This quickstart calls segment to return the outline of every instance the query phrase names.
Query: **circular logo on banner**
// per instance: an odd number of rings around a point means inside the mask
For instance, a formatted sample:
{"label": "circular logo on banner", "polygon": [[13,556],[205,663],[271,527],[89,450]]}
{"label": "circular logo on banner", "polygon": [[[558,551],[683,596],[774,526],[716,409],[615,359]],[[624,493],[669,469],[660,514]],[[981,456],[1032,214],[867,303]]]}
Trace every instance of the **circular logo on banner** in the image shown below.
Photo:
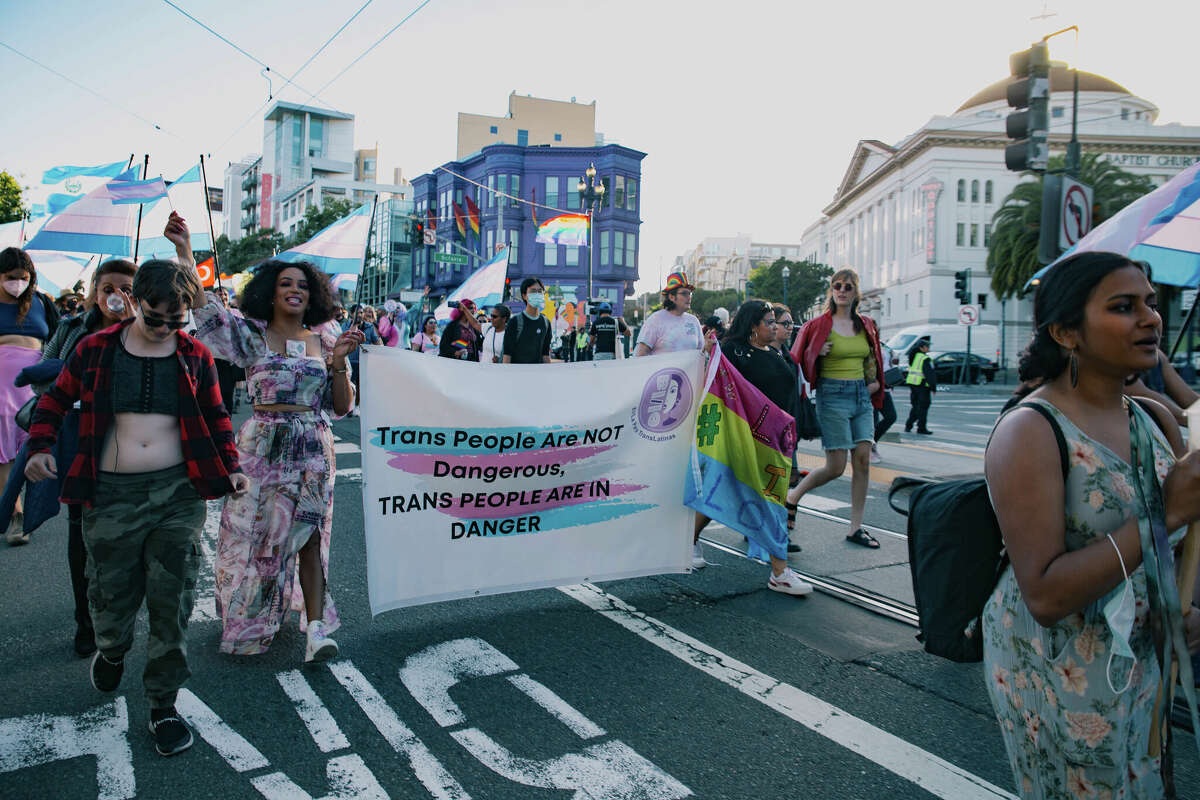
{"label": "circular logo on banner", "polygon": [[202,285],[206,287],[212,285],[215,280],[213,265],[208,260],[197,265],[196,269]]}
{"label": "circular logo on banner", "polygon": [[662,433],[672,430],[683,422],[691,408],[693,391],[690,380],[686,373],[676,368],[667,368],[654,373],[645,384],[637,411],[639,423],[648,431]]}

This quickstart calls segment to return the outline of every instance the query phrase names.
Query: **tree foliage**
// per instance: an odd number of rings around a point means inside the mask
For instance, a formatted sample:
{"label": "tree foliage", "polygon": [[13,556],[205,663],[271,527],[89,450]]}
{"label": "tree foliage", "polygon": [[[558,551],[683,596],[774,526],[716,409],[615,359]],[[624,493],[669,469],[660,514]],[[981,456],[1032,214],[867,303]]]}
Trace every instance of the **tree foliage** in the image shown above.
{"label": "tree foliage", "polygon": [[285,237],[271,228],[265,228],[252,233],[247,234],[237,241],[231,241],[223,234],[218,237],[215,245],[221,270],[228,274],[241,272],[271,257],[280,250],[284,249]]}
{"label": "tree foliage", "polygon": [[834,270],[828,266],[806,260],[796,261],[780,258],[770,264],[757,267],[751,271],[747,288],[748,296],[781,303],[784,299],[782,270],[786,266],[790,272],[787,285],[787,303],[795,320],[803,319],[806,313],[828,291],[828,281]]}
{"label": "tree foliage", "polygon": [[302,244],[310,239],[327,226],[347,215],[353,210],[354,206],[350,201],[333,198],[325,198],[319,208],[314,205],[310,205],[306,208],[304,216],[298,226],[291,246]]}
{"label": "tree foliage", "polygon": [[0,171],[0,223],[14,222],[22,219],[26,211],[22,204],[22,188],[14,176],[5,171]]}
{"label": "tree foliage", "polygon": [[[1043,265],[1038,256],[1042,204],[1043,178],[1039,174],[1037,179],[1020,182],[1004,200],[992,219],[992,231],[986,264],[990,274],[993,293],[1002,300],[1021,295],[1027,282]],[[1099,225],[1136,199],[1153,190],[1153,182],[1146,176],[1134,175],[1092,153],[1082,155],[1078,179],[1094,188],[1093,225]],[[1049,169],[1061,169],[1066,165],[1064,156],[1054,156],[1049,163]]]}

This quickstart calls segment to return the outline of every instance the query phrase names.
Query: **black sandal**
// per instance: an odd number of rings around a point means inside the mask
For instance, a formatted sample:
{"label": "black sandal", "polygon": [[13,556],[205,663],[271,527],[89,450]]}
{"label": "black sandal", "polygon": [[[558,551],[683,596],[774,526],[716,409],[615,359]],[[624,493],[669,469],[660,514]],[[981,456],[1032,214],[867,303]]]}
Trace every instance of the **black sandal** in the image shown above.
{"label": "black sandal", "polygon": [[798,507],[798,503],[785,502],[785,506],[787,510],[787,528],[789,531],[794,530]]}
{"label": "black sandal", "polygon": [[847,540],[856,544],[872,549],[877,549],[881,546],[878,541],[863,529],[859,528],[851,534],[846,537]]}

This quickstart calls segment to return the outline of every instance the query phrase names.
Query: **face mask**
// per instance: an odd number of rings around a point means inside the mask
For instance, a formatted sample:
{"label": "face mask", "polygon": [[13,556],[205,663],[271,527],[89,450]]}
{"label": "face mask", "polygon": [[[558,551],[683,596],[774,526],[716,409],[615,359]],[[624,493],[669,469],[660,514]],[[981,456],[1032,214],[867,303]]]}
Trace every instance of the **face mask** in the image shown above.
{"label": "face mask", "polygon": [[537,292],[532,292],[527,295],[527,300],[528,304],[539,310],[545,309],[545,297],[543,293]]}
{"label": "face mask", "polygon": [[15,298],[21,296],[29,286],[29,280],[7,280],[0,284],[9,295]]}
{"label": "face mask", "polygon": [[[1120,694],[1129,690],[1137,660],[1129,642],[1135,615],[1135,604],[1131,583],[1123,559],[1118,552],[1125,578],[1121,593],[1111,598],[1103,607],[1103,613],[1112,634],[1112,645],[1106,669],[1106,678],[1114,694]],[[1111,677],[1112,662],[1117,654],[1133,660],[1125,686],[1119,690],[1113,685]]]}

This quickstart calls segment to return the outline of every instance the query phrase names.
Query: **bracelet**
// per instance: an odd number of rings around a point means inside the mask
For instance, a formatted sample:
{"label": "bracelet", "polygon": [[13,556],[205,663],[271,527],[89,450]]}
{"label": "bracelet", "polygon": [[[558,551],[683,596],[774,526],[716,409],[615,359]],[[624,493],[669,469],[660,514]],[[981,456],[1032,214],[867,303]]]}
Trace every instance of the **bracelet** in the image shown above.
{"label": "bracelet", "polygon": [[1116,552],[1121,566],[1124,577],[1128,580],[1129,576],[1122,554],[1111,533],[1105,535]]}
{"label": "bracelet", "polygon": [[339,369],[333,367],[332,372],[335,374],[349,374],[349,368]]}

